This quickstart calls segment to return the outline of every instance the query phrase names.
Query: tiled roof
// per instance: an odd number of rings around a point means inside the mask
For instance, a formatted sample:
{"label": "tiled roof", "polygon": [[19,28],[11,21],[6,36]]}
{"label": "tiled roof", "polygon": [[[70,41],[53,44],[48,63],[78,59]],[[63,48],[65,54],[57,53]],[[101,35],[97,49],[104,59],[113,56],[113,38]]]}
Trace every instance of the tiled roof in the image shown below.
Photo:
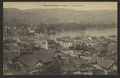
{"label": "tiled roof", "polygon": [[12,60],[13,58],[17,56],[17,57],[21,54],[18,52],[11,52],[5,53],[5,51],[3,57],[6,58],[6,57],[10,59],[7,60]]}
{"label": "tiled roof", "polygon": [[25,65],[26,65],[31,68],[34,68],[36,63],[39,61],[37,60],[42,60],[43,62],[47,62],[52,61],[52,59],[54,51],[48,50],[42,50],[38,52],[34,52],[33,54],[25,55],[24,55],[18,59],[19,61]]}
{"label": "tiled roof", "polygon": [[108,59],[101,58],[97,59],[98,64],[103,68],[106,69],[110,69],[110,68],[114,63],[114,61],[109,59]]}
{"label": "tiled roof", "polygon": [[91,60],[91,62],[94,62],[95,64],[95,62],[101,66],[101,67],[105,69],[109,69],[114,63],[114,61],[109,59],[106,59],[102,57],[94,56]]}

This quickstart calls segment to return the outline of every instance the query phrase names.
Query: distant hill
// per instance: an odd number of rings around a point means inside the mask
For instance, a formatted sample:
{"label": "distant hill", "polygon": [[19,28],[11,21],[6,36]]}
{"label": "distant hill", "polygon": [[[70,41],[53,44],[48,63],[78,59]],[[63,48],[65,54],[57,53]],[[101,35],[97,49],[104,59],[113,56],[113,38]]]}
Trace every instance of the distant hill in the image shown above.
{"label": "distant hill", "polygon": [[47,24],[62,24],[60,23],[64,24],[73,23],[85,25],[97,25],[95,26],[104,25],[113,26],[113,27],[116,26],[117,22],[117,11],[111,10],[99,10],[95,11],[97,10],[84,11],[80,10],[64,9],[37,9],[21,10],[13,8],[4,8],[3,11],[3,19],[4,17],[3,22],[6,23],[20,23],[25,24],[23,23],[28,24],[42,24],[40,23]]}

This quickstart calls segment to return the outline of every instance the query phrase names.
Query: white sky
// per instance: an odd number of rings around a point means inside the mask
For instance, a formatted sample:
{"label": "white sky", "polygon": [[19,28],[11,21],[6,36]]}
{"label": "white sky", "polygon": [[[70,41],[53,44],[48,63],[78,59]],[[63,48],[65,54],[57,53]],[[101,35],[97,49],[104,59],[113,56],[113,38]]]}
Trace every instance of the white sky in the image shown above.
{"label": "white sky", "polygon": [[117,2],[4,2],[3,5],[4,8],[15,8],[23,10],[26,9],[50,9],[53,8],[51,9],[56,8],[63,8],[67,9],[82,10],[117,10]]}

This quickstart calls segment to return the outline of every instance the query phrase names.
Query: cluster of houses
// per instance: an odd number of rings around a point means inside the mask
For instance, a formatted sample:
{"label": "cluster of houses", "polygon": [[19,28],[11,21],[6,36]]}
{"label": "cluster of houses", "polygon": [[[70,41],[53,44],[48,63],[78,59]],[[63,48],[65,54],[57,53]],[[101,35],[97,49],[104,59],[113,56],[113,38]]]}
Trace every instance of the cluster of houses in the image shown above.
{"label": "cluster of houses", "polygon": [[[65,75],[69,73],[75,75],[107,75],[114,71],[116,72],[113,74],[117,74],[117,66],[116,62],[117,52],[117,37],[114,35],[110,35],[110,36],[106,38],[107,37],[83,36],[77,36],[72,38],[69,36],[64,36],[60,38],[53,39],[49,39],[51,38],[45,36],[45,34],[41,33],[37,33],[33,30],[31,28],[21,27],[21,29],[18,28],[13,26],[13,27],[6,26],[4,32],[3,49],[3,56],[4,64],[10,66],[15,66],[12,71],[17,72],[17,74],[31,74],[28,72],[30,72],[36,69],[35,64],[40,60],[41,60],[45,63],[52,65],[53,64],[50,63],[55,61],[54,57],[58,57],[63,60],[61,67],[61,68],[64,72],[60,74],[65,74]],[[21,68],[19,71],[15,69],[16,65]],[[56,60],[59,61],[61,60]]]}

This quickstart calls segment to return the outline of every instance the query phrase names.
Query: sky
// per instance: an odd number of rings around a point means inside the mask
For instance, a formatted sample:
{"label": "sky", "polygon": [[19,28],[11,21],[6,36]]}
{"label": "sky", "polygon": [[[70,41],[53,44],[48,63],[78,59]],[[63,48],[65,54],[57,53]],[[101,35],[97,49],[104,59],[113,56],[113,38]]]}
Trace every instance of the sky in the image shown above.
{"label": "sky", "polygon": [[22,10],[29,9],[46,9],[61,8],[69,9],[80,10],[117,10],[117,2],[4,2],[3,4],[3,8],[14,8]]}

